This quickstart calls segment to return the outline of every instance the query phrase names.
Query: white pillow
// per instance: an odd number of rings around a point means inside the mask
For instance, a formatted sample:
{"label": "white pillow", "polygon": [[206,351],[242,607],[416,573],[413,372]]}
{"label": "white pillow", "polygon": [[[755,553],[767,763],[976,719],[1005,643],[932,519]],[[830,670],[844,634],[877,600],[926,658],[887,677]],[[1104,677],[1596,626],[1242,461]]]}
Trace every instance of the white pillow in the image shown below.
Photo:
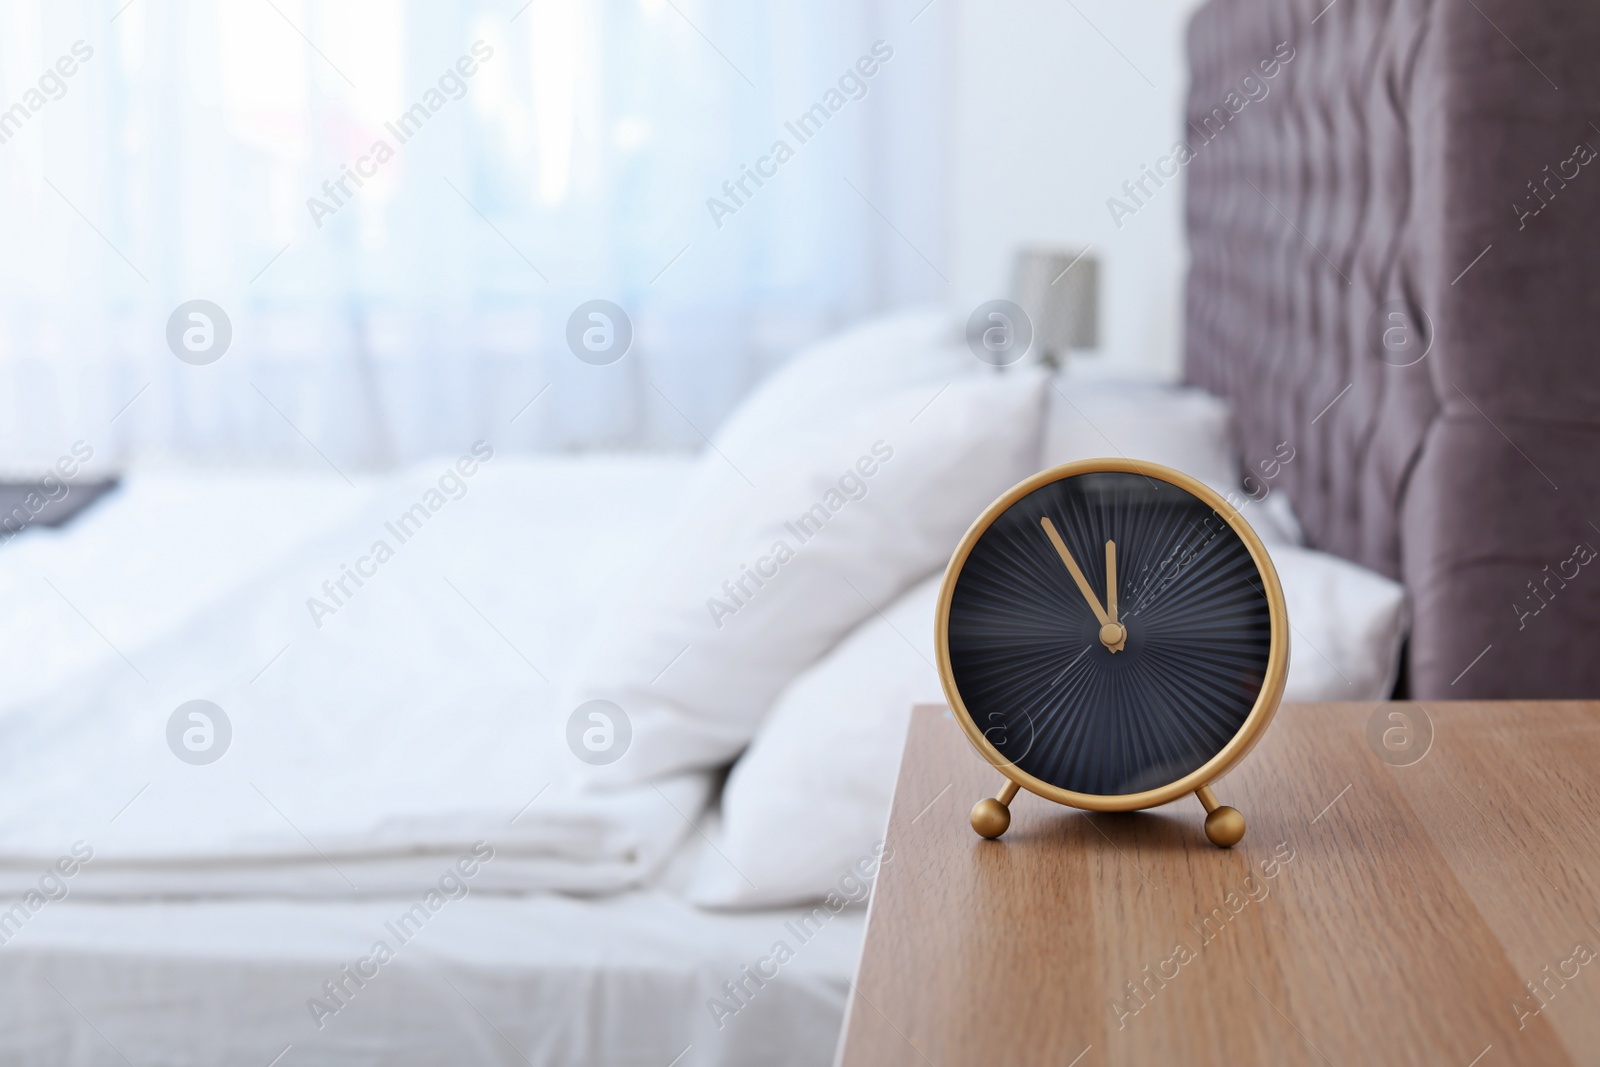
{"label": "white pillow", "polygon": [[1387,700],[1398,678],[1401,647],[1410,624],[1403,586],[1369,569],[1324,552],[1282,544],[1267,545],[1281,581],[1290,620],[1290,665],[1284,701]]}
{"label": "white pillow", "polygon": [[713,437],[717,448],[737,462],[754,458],[790,433],[836,417],[838,411],[877,401],[888,394],[929,381],[935,387],[952,378],[976,372],[981,366],[966,349],[953,347],[955,337],[948,315],[934,310],[917,310],[879,317],[799,352],[748,395]]}
{"label": "white pillow", "polygon": [[1042,450],[1043,467],[1096,457],[1125,457],[1165,465],[1217,486],[1239,486],[1240,470],[1229,405],[1203,390],[1118,381],[1076,382],[1064,374],[1051,380]]}
{"label": "white pillow", "polygon": [[[934,610],[943,576],[941,571],[912,589],[880,617],[871,617],[783,692],[755,741],[733,768],[724,787],[720,850],[703,852],[689,896],[695,903],[710,907],[784,906],[824,896],[855,861],[882,837],[913,703],[945,703],[934,665]],[[961,809],[947,798],[937,813],[944,818]]]}
{"label": "white pillow", "polygon": [[[855,859],[865,854],[883,836],[912,703],[944,703],[933,660],[933,627],[940,573],[914,589],[881,617],[871,618],[785,690],[753,744],[735,765],[723,790],[721,851],[704,855],[690,892],[695,903],[712,908],[789,904],[823,896]],[[1392,691],[1406,625],[1402,588],[1382,576],[1327,554],[1286,545],[1269,546],[1284,589],[1291,625],[1291,658],[1285,701],[1382,700]],[[925,817],[964,823],[975,796],[946,796],[936,799]]]}
{"label": "white pillow", "polygon": [[[620,759],[595,771],[598,783],[625,783],[726,762],[748,744],[773,700],[786,684],[877,608],[887,606],[911,583],[943,565],[973,518],[998,495],[1033,471],[1038,452],[1043,376],[1039,372],[971,375],[950,383],[930,406],[926,388],[914,388],[819,421],[782,448],[772,448],[736,468],[712,450],[700,461],[711,471],[693,505],[661,529],[655,559],[628,593],[606,606],[579,659],[564,707],[604,698],[619,706],[631,725],[631,744]],[[657,516],[640,514],[640,523],[660,522]]]}

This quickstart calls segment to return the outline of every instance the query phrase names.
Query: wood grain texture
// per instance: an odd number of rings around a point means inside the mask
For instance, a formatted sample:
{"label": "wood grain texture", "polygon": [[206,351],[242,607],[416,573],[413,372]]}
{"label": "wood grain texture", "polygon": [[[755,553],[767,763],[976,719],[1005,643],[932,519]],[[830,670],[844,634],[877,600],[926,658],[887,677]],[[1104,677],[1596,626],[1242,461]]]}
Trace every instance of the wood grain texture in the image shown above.
{"label": "wood grain texture", "polygon": [[[1090,815],[1023,793],[1012,803],[1012,827],[1000,841],[983,841],[967,825],[970,805],[1003,784],[943,708],[921,707],[914,713],[886,838],[892,856],[879,875],[839,1058],[844,1067],[1005,1065],[1196,1064],[1600,1064],[1600,776],[1600,702],[1439,703],[1286,705],[1251,757],[1215,786],[1219,801],[1239,807],[1250,824],[1245,841],[1220,851],[1203,838],[1203,808],[1192,797],[1150,812]],[[1393,713],[1432,720],[1433,741],[1424,758],[1406,767],[1387,764],[1367,740],[1369,718]]]}

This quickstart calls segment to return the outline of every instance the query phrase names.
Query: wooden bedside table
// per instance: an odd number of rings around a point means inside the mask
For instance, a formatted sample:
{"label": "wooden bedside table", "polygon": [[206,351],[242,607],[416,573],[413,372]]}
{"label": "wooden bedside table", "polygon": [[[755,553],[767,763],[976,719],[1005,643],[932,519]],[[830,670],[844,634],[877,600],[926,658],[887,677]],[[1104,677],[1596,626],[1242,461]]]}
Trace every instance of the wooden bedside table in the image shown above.
{"label": "wooden bedside table", "polygon": [[[1216,786],[1218,797],[1245,813],[1249,833],[1233,850],[1216,850],[1201,834],[1202,808],[1192,798],[1143,814],[1085,814],[1022,792],[1004,838],[984,842],[967,825],[970,806],[1003,784],[942,706],[914,711],[887,833],[893,859],[883,865],[871,904],[863,956],[843,1032],[839,1062],[846,1067],[1005,1065],[1310,1064],[1405,1063],[1469,1066],[1600,1062],[1600,702],[1478,703],[1286,705],[1251,757]],[[1423,759],[1391,767],[1367,741],[1369,719],[1378,715],[1377,729],[1404,728],[1397,711],[1420,729],[1419,708],[1432,718],[1433,742]]]}

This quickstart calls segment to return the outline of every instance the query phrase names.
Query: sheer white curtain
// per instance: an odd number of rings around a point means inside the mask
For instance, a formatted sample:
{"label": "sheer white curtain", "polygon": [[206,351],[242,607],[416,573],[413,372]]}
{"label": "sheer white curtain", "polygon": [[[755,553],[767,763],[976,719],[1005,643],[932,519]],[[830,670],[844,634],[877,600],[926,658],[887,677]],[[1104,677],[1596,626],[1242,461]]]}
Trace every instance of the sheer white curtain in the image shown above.
{"label": "sheer white curtain", "polygon": [[[0,465],[48,464],[80,437],[112,464],[153,453],[381,466],[484,437],[510,448],[695,445],[772,364],[805,340],[880,308],[944,295],[943,146],[946,39],[941,6],[920,0],[531,0],[103,0],[0,0],[0,345]],[[613,300],[632,317],[634,345],[619,363],[598,367],[578,360],[566,345],[567,316],[588,299]],[[226,353],[198,366],[175,357],[166,336],[175,309],[192,299],[214,302],[232,326]]]}

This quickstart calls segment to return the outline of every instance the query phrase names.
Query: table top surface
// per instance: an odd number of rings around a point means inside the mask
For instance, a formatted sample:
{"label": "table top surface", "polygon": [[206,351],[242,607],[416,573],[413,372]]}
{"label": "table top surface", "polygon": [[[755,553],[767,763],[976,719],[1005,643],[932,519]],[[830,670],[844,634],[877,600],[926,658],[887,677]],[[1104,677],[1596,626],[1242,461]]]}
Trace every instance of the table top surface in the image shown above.
{"label": "table top surface", "polygon": [[907,742],[841,1049],[845,1067],[908,1065],[1292,1064],[1423,1063],[1479,1067],[1600,1062],[1600,701],[1286,705],[1250,757],[1214,786],[1218,799],[1243,811],[1248,834],[1233,850],[1217,850],[1203,837],[1203,807],[1191,796],[1150,812],[1084,813],[1023,792],[1012,802],[1012,826],[999,841],[981,840],[967,824],[970,805],[1004,785],[942,706],[915,709]]}

